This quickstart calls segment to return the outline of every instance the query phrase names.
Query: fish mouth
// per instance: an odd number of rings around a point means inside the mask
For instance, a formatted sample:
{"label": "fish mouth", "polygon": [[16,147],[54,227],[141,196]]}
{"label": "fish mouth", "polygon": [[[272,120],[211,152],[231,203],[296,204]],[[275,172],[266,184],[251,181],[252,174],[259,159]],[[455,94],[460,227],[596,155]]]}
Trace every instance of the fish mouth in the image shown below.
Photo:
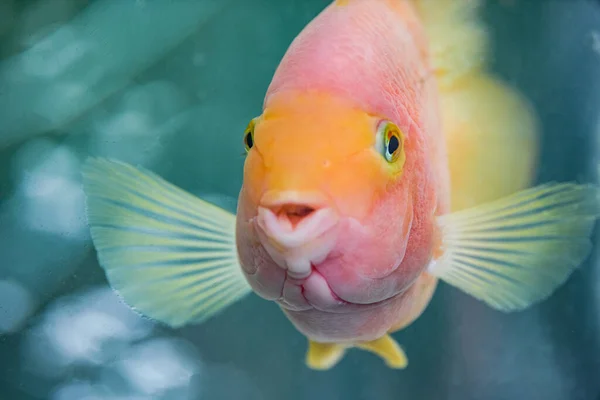
{"label": "fish mouth", "polygon": [[284,211],[280,211],[283,207],[279,209],[272,209],[264,207],[259,207],[258,210],[257,222],[262,231],[268,238],[270,243],[279,248],[284,249],[290,249],[301,247],[306,244],[317,239],[328,230],[332,228],[338,221],[336,213],[330,208],[326,208],[316,209],[311,206],[292,204],[286,206]]}
{"label": "fish mouth", "polygon": [[281,307],[287,310],[296,312],[314,309],[324,312],[337,313],[348,313],[358,311],[362,311],[382,306],[393,300],[402,293],[396,294],[388,298],[372,303],[353,303],[343,299],[335,293],[328,283],[325,277],[319,273],[313,264],[311,271],[307,277],[300,279],[292,277],[288,274],[283,284],[281,295],[276,301]]}
{"label": "fish mouth", "polygon": [[340,218],[334,209],[330,207],[318,207],[310,204],[287,203],[269,207],[259,206],[257,215],[254,220],[257,236],[262,245],[275,263],[286,272],[287,276],[292,279],[306,279],[310,276],[313,264],[321,263],[329,255],[336,243],[339,234]]}
{"label": "fish mouth", "polygon": [[261,246],[271,258],[272,263],[263,267],[265,274],[268,269],[272,277],[268,279],[269,285],[275,284],[281,290],[278,297],[276,291],[270,299],[275,301],[283,308],[292,311],[299,311],[313,309],[335,313],[343,313],[377,307],[385,303],[395,296],[372,303],[352,303],[334,292],[320,268],[329,259],[337,256],[331,255],[348,224],[348,219],[339,215],[332,202],[317,192],[271,191],[264,194],[257,208],[257,214],[251,221]]}

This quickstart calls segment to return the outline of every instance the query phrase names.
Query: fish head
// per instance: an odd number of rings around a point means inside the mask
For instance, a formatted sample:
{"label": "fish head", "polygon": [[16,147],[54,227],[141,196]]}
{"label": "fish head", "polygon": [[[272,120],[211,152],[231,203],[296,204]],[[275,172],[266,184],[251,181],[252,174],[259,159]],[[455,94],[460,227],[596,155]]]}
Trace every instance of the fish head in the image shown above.
{"label": "fish head", "polygon": [[243,183],[238,204],[237,241],[239,258],[246,276],[256,293],[292,310],[315,308],[323,310],[348,309],[356,305],[374,304],[398,294],[416,278],[415,267],[398,272],[407,251],[409,234],[414,219],[410,180],[405,167],[409,145],[406,135],[392,122],[380,116],[371,114],[343,98],[320,92],[281,92],[271,96],[261,116],[252,120],[244,134],[247,156],[244,167]]}

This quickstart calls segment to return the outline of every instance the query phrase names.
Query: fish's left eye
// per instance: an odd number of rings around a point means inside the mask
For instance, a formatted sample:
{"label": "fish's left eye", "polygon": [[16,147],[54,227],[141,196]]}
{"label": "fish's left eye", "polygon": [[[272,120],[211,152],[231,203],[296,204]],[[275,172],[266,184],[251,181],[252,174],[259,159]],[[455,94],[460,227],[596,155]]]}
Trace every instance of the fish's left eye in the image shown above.
{"label": "fish's left eye", "polygon": [[255,122],[256,118],[255,118],[250,121],[250,122],[247,127],[244,134],[244,143],[246,151],[247,153],[254,145],[254,134]]}
{"label": "fish's left eye", "polygon": [[382,155],[389,163],[393,163],[399,160],[401,155],[403,154],[403,137],[399,128],[394,124],[388,121],[382,121],[378,127],[376,141],[376,145]]}

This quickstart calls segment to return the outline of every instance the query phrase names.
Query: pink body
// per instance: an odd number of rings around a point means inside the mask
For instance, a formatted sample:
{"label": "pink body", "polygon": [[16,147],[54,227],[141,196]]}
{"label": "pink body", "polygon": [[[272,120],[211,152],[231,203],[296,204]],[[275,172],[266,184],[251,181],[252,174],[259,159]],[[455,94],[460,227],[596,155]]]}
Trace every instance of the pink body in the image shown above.
{"label": "pink body", "polygon": [[[293,102],[299,93],[315,93],[342,99],[372,116],[392,121],[404,132],[406,157],[402,176],[382,183],[383,191],[373,191],[361,216],[344,214],[340,199],[328,192],[327,174],[323,172],[322,184],[315,184],[318,201],[337,212],[324,211],[310,220],[321,228],[315,240],[316,248],[304,246],[301,253],[281,249],[269,242],[268,235],[280,228],[272,212],[264,211],[270,187],[249,184],[259,162],[255,156],[247,160],[238,209],[237,239],[239,256],[248,281],[261,297],[277,302],[297,328],[309,338],[322,342],[373,340],[414,320],[427,304],[437,281],[425,271],[433,255],[437,242],[434,217],[448,211],[449,197],[447,163],[438,112],[436,84],[428,63],[426,40],[415,11],[409,2],[385,0],[354,0],[331,5],[306,27],[291,45],[274,76],[264,103],[265,113],[279,104]],[[306,163],[306,173],[310,174],[321,153],[327,154],[327,139],[324,135],[316,154],[299,153],[301,148],[290,149],[285,158]],[[260,165],[276,162],[283,151],[270,155],[261,154]],[[261,182],[277,171],[261,166]],[[296,170],[290,168],[284,181],[294,182]],[[306,122],[327,120],[307,113]],[[267,148],[266,139],[259,143],[260,126],[257,124],[257,143]],[[287,133],[285,129],[279,129],[283,140]],[[285,237],[293,244],[292,233]]]}

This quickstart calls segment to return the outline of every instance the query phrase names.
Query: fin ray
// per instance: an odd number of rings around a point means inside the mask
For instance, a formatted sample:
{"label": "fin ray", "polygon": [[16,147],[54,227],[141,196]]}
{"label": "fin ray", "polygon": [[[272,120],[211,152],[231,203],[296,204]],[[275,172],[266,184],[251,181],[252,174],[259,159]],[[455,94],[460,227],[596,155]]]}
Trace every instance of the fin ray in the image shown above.
{"label": "fin ray", "polygon": [[431,264],[429,272],[448,283],[485,302],[492,307],[506,312],[520,310],[549,296],[588,255],[592,247],[590,236],[600,212],[599,189],[593,185],[581,185],[570,183],[551,183],[524,190],[490,203],[438,217],[438,224],[442,233],[442,256]]}
{"label": "fin ray", "polygon": [[235,237],[235,215],[188,193],[149,171],[114,160],[92,158],[87,160],[83,168],[84,189],[86,196],[88,220],[100,263],[111,285],[129,306],[149,317],[175,327],[190,323],[199,323],[211,317],[251,292],[238,261]]}
{"label": "fin ray", "polygon": [[[222,226],[221,220],[210,215],[207,210],[194,209],[197,214],[188,212],[191,206],[200,202],[212,212],[219,214],[220,218],[228,219],[231,215],[224,215],[225,211],[217,212],[218,208],[191,195],[163,180],[149,171],[143,170],[137,170],[131,166],[123,163],[118,163],[123,169],[118,171],[114,166],[103,171],[88,171],[88,183],[86,191],[95,196],[97,201],[103,201],[105,207],[115,207],[122,212],[128,211],[132,214],[142,216],[151,215],[158,221],[171,218],[171,223],[178,222],[185,224],[190,224],[192,228],[217,229],[221,232],[227,232],[226,227]],[[152,197],[133,188],[144,186],[153,189]],[[173,194],[166,194],[160,191],[175,191],[181,198],[176,202],[172,201]],[[125,170],[136,175],[137,180],[123,174]],[[206,221],[213,222],[207,225]]]}

